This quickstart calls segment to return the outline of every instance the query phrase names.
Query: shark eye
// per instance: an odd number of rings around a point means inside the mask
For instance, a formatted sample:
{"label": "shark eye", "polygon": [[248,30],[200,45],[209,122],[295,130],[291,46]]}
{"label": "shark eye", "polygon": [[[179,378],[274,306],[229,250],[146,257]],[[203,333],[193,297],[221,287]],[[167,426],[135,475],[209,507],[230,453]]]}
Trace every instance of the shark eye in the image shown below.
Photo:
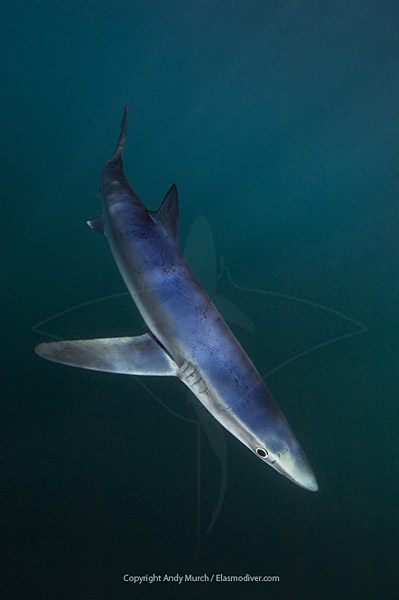
{"label": "shark eye", "polygon": [[265,458],[268,456],[268,451],[266,449],[262,448],[258,448],[257,447],[256,452],[260,457]]}

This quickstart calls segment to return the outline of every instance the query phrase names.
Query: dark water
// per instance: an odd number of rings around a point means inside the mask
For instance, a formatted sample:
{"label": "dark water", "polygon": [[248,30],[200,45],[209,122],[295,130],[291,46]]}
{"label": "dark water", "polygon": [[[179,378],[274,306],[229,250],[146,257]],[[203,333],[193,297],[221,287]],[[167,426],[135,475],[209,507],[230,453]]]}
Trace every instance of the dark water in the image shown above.
{"label": "dark water", "polygon": [[[386,0],[322,1],[147,1],[119,0],[22,3],[5,1],[2,12],[2,255],[1,264],[3,332],[2,374],[3,441],[1,534],[8,598],[393,598],[398,565],[398,368],[399,18],[398,3]],[[145,328],[126,295],[83,306],[79,304],[125,291],[105,239],[86,228],[85,221],[100,214],[98,191],[102,164],[111,156],[124,103],[132,110],[125,165],[134,187],[150,208],[157,208],[173,180],[179,187],[183,245],[208,291],[231,301],[232,328],[263,375],[279,367],[266,378],[316,471],[321,489],[316,495],[301,489],[263,465],[238,442],[204,419],[178,381],[156,378],[147,380],[82,371],[45,362],[33,354],[35,344],[51,337],[98,337],[141,334]],[[279,583],[123,583],[123,575],[278,575]],[[74,306],[73,310],[31,331],[35,324]],[[216,519],[208,535],[213,511]]]}

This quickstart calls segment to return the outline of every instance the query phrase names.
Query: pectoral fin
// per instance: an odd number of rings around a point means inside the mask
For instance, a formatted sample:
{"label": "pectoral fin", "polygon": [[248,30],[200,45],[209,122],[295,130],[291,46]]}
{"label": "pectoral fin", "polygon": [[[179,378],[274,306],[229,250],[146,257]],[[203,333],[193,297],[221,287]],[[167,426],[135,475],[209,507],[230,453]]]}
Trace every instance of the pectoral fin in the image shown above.
{"label": "pectoral fin", "polygon": [[35,351],[38,355],[49,360],[72,366],[99,371],[135,375],[151,375],[176,376],[178,371],[177,365],[151,334],[146,334],[136,337],[127,337],[66,341],[42,343],[35,347]]}

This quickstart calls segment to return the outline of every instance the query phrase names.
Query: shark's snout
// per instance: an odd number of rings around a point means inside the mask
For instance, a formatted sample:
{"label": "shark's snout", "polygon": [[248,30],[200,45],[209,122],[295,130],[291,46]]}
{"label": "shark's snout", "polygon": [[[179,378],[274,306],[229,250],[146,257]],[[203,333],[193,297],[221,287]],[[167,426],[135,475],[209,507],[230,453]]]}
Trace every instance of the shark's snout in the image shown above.
{"label": "shark's snout", "polygon": [[318,491],[318,485],[316,477],[312,468],[302,450],[300,453],[288,452],[280,457],[275,463],[270,465],[280,473],[297,485],[307,490],[314,492]]}

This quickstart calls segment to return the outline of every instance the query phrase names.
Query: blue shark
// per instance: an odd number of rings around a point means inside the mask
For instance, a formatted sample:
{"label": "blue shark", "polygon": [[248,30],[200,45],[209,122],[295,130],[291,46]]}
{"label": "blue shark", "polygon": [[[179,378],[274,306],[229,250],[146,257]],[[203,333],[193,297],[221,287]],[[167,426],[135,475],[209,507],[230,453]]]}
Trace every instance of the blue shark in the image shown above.
{"label": "blue shark", "polygon": [[141,336],[59,341],[38,344],[35,350],[39,356],[62,364],[100,371],[133,375],[172,376],[179,378],[216,420],[248,448],[258,458],[299,486],[311,491],[317,491],[318,485],[315,475],[299,443],[269,390],[248,356],[192,272],[181,251],[179,240],[179,207],[177,189],[173,184],[157,211],[149,211],[130,185],[124,173],[122,158],[125,146],[129,111],[125,105],[119,139],[113,156],[103,167],[101,188],[103,215],[88,222],[91,228],[105,235],[123,279],[148,328],[148,332]]}

